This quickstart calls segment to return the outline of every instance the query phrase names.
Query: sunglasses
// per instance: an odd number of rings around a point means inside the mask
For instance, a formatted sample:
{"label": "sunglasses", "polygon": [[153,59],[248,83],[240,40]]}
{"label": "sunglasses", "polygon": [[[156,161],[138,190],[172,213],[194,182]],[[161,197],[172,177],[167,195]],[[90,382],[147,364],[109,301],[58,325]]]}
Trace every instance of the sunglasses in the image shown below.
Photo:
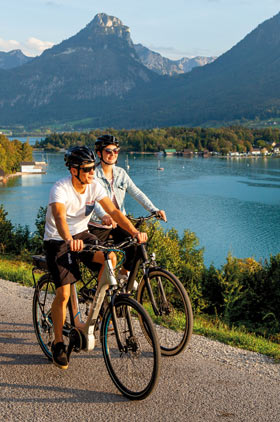
{"label": "sunglasses", "polygon": [[104,149],[106,153],[111,154],[119,154],[120,150],[120,148],[110,149],[111,148],[106,148]]}
{"label": "sunglasses", "polygon": [[79,168],[85,173],[89,173],[91,170],[95,170],[95,165],[92,165],[92,166],[81,168],[83,167]]}

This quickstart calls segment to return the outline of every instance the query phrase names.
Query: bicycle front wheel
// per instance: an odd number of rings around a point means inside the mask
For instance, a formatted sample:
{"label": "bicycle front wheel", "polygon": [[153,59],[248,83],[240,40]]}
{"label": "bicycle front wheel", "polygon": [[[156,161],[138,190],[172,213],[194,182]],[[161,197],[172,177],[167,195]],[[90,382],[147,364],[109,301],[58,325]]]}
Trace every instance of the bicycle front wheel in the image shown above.
{"label": "bicycle front wheel", "polygon": [[[153,391],[157,384],[159,375],[160,363],[160,348],[151,319],[140,304],[133,299],[126,296],[121,295],[115,299],[113,307],[109,306],[102,321],[101,334],[102,349],[105,362],[107,369],[112,380],[121,393],[132,400],[141,400],[147,397]],[[112,330],[113,312],[115,313],[116,326]],[[140,324],[141,319],[141,324],[145,326],[145,334],[143,331]],[[120,336],[117,340],[117,332]]]}
{"label": "bicycle front wheel", "polygon": [[[142,279],[139,285],[137,293],[137,299],[149,314],[155,325],[157,334],[159,341],[162,354],[168,356],[174,356],[185,350],[191,338],[193,325],[193,317],[191,304],[188,296],[181,282],[173,274],[166,270],[154,268],[149,271],[148,280]],[[150,293],[147,284],[151,287]]]}

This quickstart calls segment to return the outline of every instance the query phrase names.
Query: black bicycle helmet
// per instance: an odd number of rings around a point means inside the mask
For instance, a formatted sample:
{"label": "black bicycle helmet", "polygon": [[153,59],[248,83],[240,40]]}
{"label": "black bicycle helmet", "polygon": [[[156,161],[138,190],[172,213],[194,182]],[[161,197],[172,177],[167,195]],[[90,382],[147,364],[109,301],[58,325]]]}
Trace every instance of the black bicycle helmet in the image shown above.
{"label": "black bicycle helmet", "polygon": [[104,135],[102,135],[96,139],[95,146],[95,150],[101,152],[103,148],[104,148],[109,145],[117,145],[115,146],[119,147],[119,142],[117,138],[115,136],[106,134]]}
{"label": "black bicycle helmet", "polygon": [[77,146],[69,148],[64,157],[65,162],[66,166],[70,169],[72,167],[77,168],[79,169],[81,165],[86,164],[94,163],[95,161],[95,155],[93,151],[89,148],[86,146]]}

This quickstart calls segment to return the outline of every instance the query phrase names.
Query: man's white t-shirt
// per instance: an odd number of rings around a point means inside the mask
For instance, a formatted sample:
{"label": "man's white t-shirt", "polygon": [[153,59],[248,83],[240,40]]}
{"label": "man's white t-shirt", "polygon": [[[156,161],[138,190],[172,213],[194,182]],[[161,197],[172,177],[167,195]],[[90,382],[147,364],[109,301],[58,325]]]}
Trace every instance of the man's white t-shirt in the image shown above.
{"label": "man's white t-shirt", "polygon": [[69,176],[56,182],[50,192],[48,209],[47,209],[45,229],[44,240],[63,240],[59,234],[56,226],[55,221],[50,204],[57,202],[65,204],[66,210],[66,219],[71,235],[74,235],[82,232],[88,229],[88,224],[96,201],[100,201],[107,195],[105,190],[98,181],[94,180],[91,184],[87,184],[85,192],[82,194],[78,193],[74,188],[72,182],[72,177]]}

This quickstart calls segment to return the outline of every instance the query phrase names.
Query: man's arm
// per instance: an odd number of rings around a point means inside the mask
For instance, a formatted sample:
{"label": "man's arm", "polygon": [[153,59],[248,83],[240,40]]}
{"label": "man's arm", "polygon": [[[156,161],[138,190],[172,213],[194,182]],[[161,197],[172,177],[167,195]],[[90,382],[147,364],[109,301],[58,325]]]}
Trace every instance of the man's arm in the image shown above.
{"label": "man's arm", "polygon": [[105,211],[107,213],[115,220],[120,227],[130,233],[132,237],[137,237],[138,241],[141,243],[143,243],[147,241],[147,234],[142,232],[142,233],[138,231],[128,219],[121,211],[117,209],[110,199],[107,196],[100,201],[99,202]]}
{"label": "man's arm", "polygon": [[73,239],[68,226],[66,219],[66,209],[64,204],[56,202],[51,204],[52,211],[55,221],[58,232],[62,239],[68,243],[71,251],[79,251],[83,249],[83,241],[78,239]]}

